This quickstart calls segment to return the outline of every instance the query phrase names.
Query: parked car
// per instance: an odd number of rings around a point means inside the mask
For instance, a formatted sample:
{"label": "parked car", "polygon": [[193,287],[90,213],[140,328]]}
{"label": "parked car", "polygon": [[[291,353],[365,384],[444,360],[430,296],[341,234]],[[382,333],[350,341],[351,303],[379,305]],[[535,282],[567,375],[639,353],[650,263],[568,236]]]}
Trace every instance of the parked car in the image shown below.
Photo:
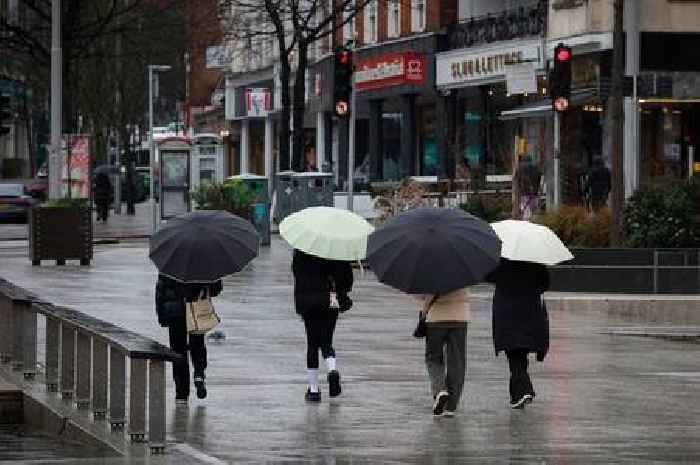
{"label": "parked car", "polygon": [[31,208],[39,202],[27,193],[24,184],[0,184],[0,221],[5,222],[26,222],[28,218],[28,213]]}

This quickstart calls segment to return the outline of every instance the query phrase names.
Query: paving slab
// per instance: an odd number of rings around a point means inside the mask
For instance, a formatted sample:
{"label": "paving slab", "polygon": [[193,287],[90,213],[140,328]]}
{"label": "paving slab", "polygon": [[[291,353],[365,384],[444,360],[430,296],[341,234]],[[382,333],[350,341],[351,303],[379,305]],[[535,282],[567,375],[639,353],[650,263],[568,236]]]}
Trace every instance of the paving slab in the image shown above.
{"label": "paving slab", "polygon": [[[537,398],[524,412],[508,409],[508,372],[504,356],[495,358],[491,338],[490,287],[477,287],[473,293],[473,320],[469,326],[467,346],[467,380],[463,402],[455,418],[433,418],[423,358],[423,342],[411,337],[417,313],[413,300],[378,283],[370,273],[358,274],[353,296],[355,307],[340,318],[335,342],[343,383],[343,396],[329,401],[325,382],[321,405],[308,405],[302,400],[306,381],[303,325],[293,310],[290,250],[276,238],[244,272],[226,279],[224,292],[215,302],[222,317],[223,341],[209,341],[208,400],[192,399],[188,408],[175,408],[173,386],[168,382],[168,436],[172,456],[166,460],[188,460],[192,463],[256,463],[413,464],[492,463],[581,464],[700,463],[697,345],[662,339],[622,337],[611,333],[612,329],[640,327],[640,323],[627,315],[611,314],[591,308],[584,312],[563,309],[550,312],[552,338],[551,353],[544,363],[531,363]],[[153,306],[156,271],[148,260],[146,243],[96,247],[94,266],[34,267],[25,258],[0,251],[0,276],[59,304],[64,304],[166,343],[168,333],[157,325]]]}

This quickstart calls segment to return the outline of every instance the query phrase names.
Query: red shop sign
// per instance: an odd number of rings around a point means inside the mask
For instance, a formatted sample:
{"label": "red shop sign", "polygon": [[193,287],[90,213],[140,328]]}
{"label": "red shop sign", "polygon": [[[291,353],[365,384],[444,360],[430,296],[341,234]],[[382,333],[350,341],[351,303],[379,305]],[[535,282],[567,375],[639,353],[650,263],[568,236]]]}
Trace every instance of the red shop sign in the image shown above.
{"label": "red shop sign", "polygon": [[360,61],[355,72],[355,86],[357,90],[370,90],[399,85],[424,85],[426,77],[426,59],[424,55],[408,52],[387,54]]}

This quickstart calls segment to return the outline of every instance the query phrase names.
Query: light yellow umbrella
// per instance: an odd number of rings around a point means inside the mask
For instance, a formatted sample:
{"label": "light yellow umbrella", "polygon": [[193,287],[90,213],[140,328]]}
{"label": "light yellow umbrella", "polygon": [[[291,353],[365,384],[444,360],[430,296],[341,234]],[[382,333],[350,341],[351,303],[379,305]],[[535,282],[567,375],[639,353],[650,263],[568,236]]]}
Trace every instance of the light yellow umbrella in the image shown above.
{"label": "light yellow umbrella", "polygon": [[368,236],[374,231],[374,227],[364,219],[357,214],[341,209],[329,207],[310,207],[286,217],[279,226],[280,234],[291,246],[306,253],[326,259],[351,261],[360,260],[366,257]]}

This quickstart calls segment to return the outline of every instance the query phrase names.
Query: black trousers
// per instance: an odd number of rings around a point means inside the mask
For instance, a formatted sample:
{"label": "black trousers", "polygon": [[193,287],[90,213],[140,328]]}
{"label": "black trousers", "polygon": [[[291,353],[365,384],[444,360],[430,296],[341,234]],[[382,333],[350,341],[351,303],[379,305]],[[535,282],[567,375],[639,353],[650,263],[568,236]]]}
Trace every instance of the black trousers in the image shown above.
{"label": "black trousers", "polygon": [[204,335],[188,335],[186,325],[186,321],[183,319],[174,323],[169,326],[169,337],[171,349],[184,357],[181,361],[173,363],[173,377],[176,388],[176,398],[185,398],[189,397],[190,389],[190,374],[188,356],[188,350],[194,370],[194,376],[204,376],[207,365],[207,354]]}
{"label": "black trousers", "polygon": [[312,369],[318,369],[319,365],[318,351],[320,349],[324,358],[335,357],[335,352],[333,348],[333,335],[335,330],[338,314],[338,310],[322,310],[318,311],[306,312],[303,317],[305,325],[307,340],[307,368]]}
{"label": "black trousers", "polygon": [[96,203],[97,213],[97,220],[107,221],[109,214],[109,209],[110,203],[100,202]]}
{"label": "black trousers", "polygon": [[510,380],[510,392],[511,400],[516,401],[526,394],[535,394],[530,377],[528,373],[528,360],[529,350],[518,349],[516,350],[510,350],[506,351],[511,375]]}

